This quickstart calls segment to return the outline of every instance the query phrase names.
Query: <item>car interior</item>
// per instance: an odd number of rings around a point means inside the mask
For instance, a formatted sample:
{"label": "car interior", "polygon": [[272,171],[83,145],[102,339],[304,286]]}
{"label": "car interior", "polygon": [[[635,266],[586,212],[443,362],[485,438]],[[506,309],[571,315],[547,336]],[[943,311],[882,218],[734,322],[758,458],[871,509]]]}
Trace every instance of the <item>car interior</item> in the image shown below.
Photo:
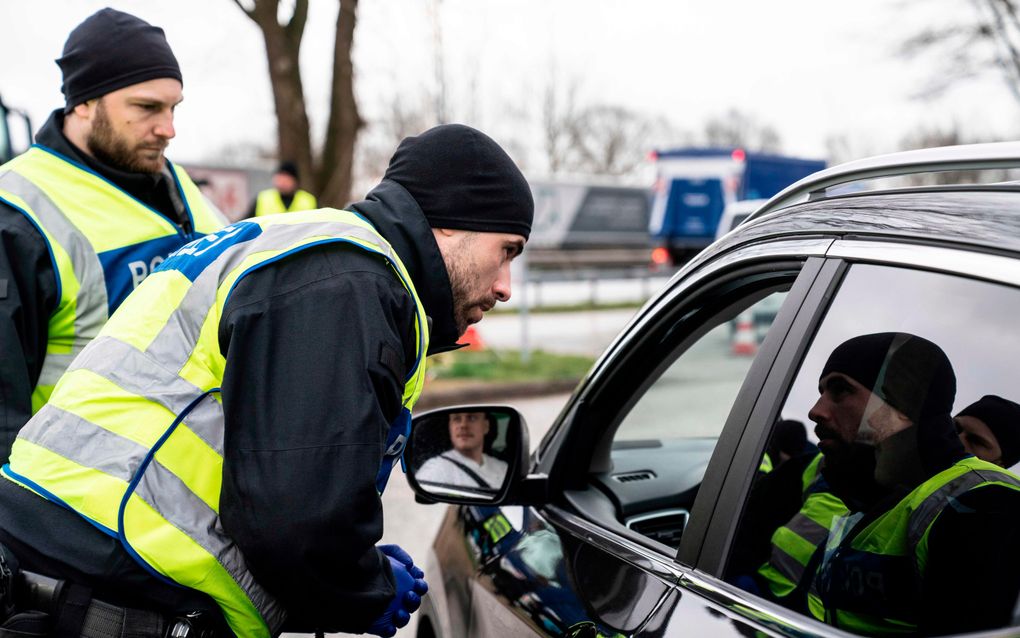
{"label": "car interior", "polygon": [[652,542],[663,551],[677,549],[728,414],[768,328],[792,283],[790,272],[742,281],[705,293],[697,303],[666,309],[644,343],[635,348],[631,361],[620,366],[627,378],[599,398],[617,406],[612,416],[595,407],[609,422],[592,450],[588,476],[590,490],[572,492],[579,508],[626,536]]}

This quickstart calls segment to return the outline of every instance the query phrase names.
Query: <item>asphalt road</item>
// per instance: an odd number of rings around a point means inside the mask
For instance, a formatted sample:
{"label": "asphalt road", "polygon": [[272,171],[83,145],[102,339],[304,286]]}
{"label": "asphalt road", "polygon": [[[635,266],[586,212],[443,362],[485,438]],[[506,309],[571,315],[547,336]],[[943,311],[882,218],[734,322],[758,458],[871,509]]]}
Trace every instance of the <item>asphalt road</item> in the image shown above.
{"label": "asphalt road", "polygon": [[486,347],[497,349],[521,349],[526,342],[531,350],[540,349],[549,352],[597,356],[610,344],[636,313],[637,309],[624,309],[561,313],[530,313],[525,320],[518,314],[501,314],[487,317],[476,326]]}

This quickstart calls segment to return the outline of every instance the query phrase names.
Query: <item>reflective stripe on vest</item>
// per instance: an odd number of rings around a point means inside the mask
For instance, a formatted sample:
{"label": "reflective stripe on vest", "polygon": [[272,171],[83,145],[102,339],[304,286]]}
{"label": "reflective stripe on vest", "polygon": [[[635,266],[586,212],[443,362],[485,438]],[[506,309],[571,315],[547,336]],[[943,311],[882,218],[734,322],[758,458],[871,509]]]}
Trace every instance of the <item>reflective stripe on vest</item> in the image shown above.
{"label": "reflective stripe on vest", "polygon": [[1020,491],[1020,479],[1002,468],[969,456],[933,477],[915,489],[890,510],[874,520],[858,534],[841,542],[828,554],[819,571],[815,588],[824,602],[826,621],[855,633],[874,634],[917,633],[917,614],[928,555],[928,536],[933,523],[951,501],[971,490],[993,485],[1000,485]]}
{"label": "reflective stripe on vest", "polygon": [[225,365],[218,339],[219,321],[233,287],[248,273],[295,252],[328,242],[344,242],[385,258],[416,303],[417,359],[405,382],[403,405],[409,411],[422,390],[428,341],[426,315],[405,268],[386,241],[365,220],[345,211],[323,210],[240,222],[189,244],[172,255],[133,293],[57,384],[50,401],[17,435],[6,477],[72,509],[120,541],[130,554],[156,576],[206,593],[218,603],[229,626],[239,636],[270,636],[280,631],[286,612],[253,578],[239,549],[222,529],[218,513],[223,463],[224,416],[217,394]]}
{"label": "reflective stripe on vest", "polygon": [[783,598],[793,593],[805,578],[806,567],[817,549],[825,543],[832,520],[846,514],[847,509],[841,500],[830,492],[819,468],[824,454],[818,453],[802,474],[803,506],[789,522],[776,530],[772,537],[769,561],[758,570],[759,575],[765,579],[774,597]]}
{"label": "reflective stripe on vest", "polygon": [[315,196],[308,192],[300,189],[296,191],[289,206],[285,206],[280,192],[275,189],[268,189],[260,192],[256,199],[255,216],[292,212],[316,209],[318,205]]}
{"label": "reflective stripe on vest", "polygon": [[163,216],[88,169],[44,147],[37,145],[0,168],[0,200],[21,212],[46,240],[58,288],[58,303],[49,320],[46,356],[32,396],[33,414],[46,402],[56,382],[73,359],[98,332],[130,291],[140,283],[159,262],[189,241],[223,226],[222,220],[206,206],[197,188],[183,170],[169,164],[181,199],[188,211],[195,231],[188,235]]}

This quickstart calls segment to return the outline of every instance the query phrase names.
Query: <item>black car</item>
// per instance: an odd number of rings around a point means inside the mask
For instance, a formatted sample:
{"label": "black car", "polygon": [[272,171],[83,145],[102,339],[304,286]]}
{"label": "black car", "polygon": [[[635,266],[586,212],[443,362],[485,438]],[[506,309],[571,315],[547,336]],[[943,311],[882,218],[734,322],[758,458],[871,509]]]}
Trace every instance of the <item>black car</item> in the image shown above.
{"label": "black car", "polygon": [[[512,407],[466,405],[417,417],[408,450],[409,481],[421,500],[451,503],[426,564],[431,586],[417,629],[420,638],[471,636],[853,636],[745,587],[747,519],[752,492],[781,459],[765,458],[774,424],[783,419],[800,421],[811,431],[809,415],[819,396],[819,372],[836,346],[855,336],[889,331],[923,336],[945,351],[957,375],[954,412],[988,394],[1020,402],[1020,184],[1007,182],[899,187],[835,192],[849,182],[927,172],[977,170],[999,172],[1020,167],[1020,142],[914,151],[850,163],[820,172],[787,189],[684,267],[633,319],[577,388],[554,425],[529,457],[526,427]],[[453,413],[485,413],[483,453],[473,465],[448,452]],[[763,337],[734,329],[732,321],[762,308],[779,308]],[[986,635],[1020,635],[1020,618],[1006,619]],[[939,586],[960,592],[974,585],[965,572]],[[434,456],[446,469],[426,476],[421,469]],[[1017,565],[1003,563],[1003,571],[1018,573]]]}

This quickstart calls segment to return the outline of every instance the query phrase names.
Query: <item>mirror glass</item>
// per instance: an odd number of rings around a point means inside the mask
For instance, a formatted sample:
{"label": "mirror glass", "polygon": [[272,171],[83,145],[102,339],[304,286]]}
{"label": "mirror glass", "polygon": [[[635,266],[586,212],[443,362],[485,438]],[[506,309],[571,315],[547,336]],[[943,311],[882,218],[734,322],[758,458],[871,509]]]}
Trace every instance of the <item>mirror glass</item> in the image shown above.
{"label": "mirror glass", "polygon": [[520,442],[514,414],[510,411],[467,407],[444,410],[416,418],[408,451],[409,470],[423,492],[430,495],[477,499],[481,502],[494,499],[503,490],[509,474],[508,469],[520,452]]}

